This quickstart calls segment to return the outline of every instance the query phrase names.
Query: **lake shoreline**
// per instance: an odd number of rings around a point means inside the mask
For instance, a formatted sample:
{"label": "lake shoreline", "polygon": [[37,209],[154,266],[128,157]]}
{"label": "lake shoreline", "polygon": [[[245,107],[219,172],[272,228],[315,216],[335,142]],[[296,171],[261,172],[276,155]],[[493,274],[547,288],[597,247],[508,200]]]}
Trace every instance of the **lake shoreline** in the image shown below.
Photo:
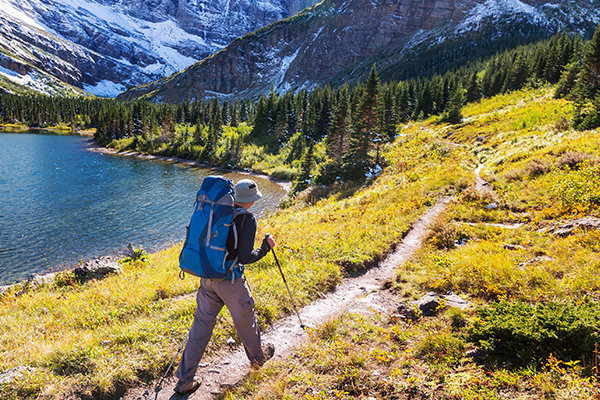
{"label": "lake shoreline", "polygon": [[173,156],[160,156],[142,153],[137,151],[130,150],[124,151],[120,151],[112,149],[99,145],[94,139],[90,138],[88,150],[100,153],[114,155],[133,157],[151,160],[157,160],[170,162],[178,164],[183,164],[194,167],[218,171],[221,172],[229,172],[258,177],[272,182],[277,184],[283,188],[288,195],[290,191],[292,183],[291,181],[278,180],[266,174],[234,169],[228,169],[221,167],[212,165],[207,163],[203,163],[195,160],[185,159]]}
{"label": "lake shoreline", "polygon": [[[140,158],[150,160],[156,160],[188,165],[188,166],[223,172],[231,172],[251,176],[259,177],[270,181],[280,186],[287,194],[291,188],[291,182],[278,180],[271,177],[265,174],[260,174],[247,171],[233,170],[213,166],[193,160],[189,160],[176,157],[158,156],[140,153],[133,151],[119,151],[100,146],[93,138],[91,134],[84,133],[78,136],[87,136],[87,146],[88,150],[99,153]],[[28,278],[5,284],[0,284],[0,297],[13,287],[19,289],[26,286],[32,282],[42,282],[47,283],[53,281],[55,276],[59,273],[71,271],[85,263],[104,257],[109,257],[117,260],[126,257],[126,243],[110,252],[108,252],[102,256],[95,257],[82,261],[77,264],[65,263],[60,265],[56,265],[36,273],[32,273]],[[150,250],[151,253],[163,251],[177,244],[177,243],[170,242],[165,244],[154,250]]]}

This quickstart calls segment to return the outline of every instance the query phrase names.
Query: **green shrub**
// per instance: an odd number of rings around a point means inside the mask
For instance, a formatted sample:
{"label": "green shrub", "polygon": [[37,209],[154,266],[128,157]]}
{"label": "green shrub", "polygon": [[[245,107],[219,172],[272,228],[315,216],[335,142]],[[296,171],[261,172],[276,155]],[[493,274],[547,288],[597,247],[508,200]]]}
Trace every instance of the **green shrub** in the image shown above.
{"label": "green shrub", "polygon": [[475,343],[488,353],[493,360],[515,366],[523,366],[544,361],[551,355],[563,361],[576,360],[593,357],[594,345],[600,341],[600,305],[590,301],[582,304],[554,301],[544,304],[531,305],[524,302],[500,302],[488,308],[479,309],[478,314],[468,332],[468,341]]}
{"label": "green shrub", "polygon": [[600,203],[600,166],[593,163],[583,162],[577,171],[561,171],[557,172],[553,180],[555,183],[553,190],[555,195],[559,200],[564,208],[569,211],[578,211],[582,213],[588,213],[596,208]]}
{"label": "green shrub", "polygon": [[429,362],[449,364],[455,364],[460,361],[464,354],[465,345],[464,341],[451,333],[441,332],[437,332],[433,333],[428,333],[424,338],[417,346],[417,352],[419,356],[424,358]]}
{"label": "green shrub", "polygon": [[299,172],[294,168],[287,166],[277,166],[270,170],[269,174],[272,178],[282,180],[291,181],[295,180]]}
{"label": "green shrub", "polygon": [[136,145],[136,138],[134,137],[130,137],[128,138],[124,138],[119,140],[115,139],[110,142],[107,147],[112,148],[118,151],[122,151],[130,149],[135,149]]}

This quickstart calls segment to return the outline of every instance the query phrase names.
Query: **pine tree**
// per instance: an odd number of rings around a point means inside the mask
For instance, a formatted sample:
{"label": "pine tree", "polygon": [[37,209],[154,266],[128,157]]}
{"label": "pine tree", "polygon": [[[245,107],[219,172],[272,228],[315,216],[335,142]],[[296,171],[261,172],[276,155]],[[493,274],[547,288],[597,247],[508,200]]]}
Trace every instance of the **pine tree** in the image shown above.
{"label": "pine tree", "polygon": [[[266,134],[268,122],[269,112],[267,108],[266,99],[263,93],[259,99],[256,110],[256,114],[254,120],[254,125],[252,130],[250,136],[252,140],[262,137]],[[242,112],[245,108],[245,102],[242,108]]]}
{"label": "pine tree", "polygon": [[525,84],[529,76],[529,67],[528,67],[525,53],[522,51],[517,54],[515,59],[511,66],[509,67],[504,86],[503,91],[504,92],[521,89]]}
{"label": "pine tree", "polygon": [[247,102],[245,101],[243,101],[241,106],[240,109],[239,118],[240,122],[247,122],[249,119]]}
{"label": "pine tree", "polygon": [[312,175],[312,170],[314,166],[314,142],[310,141],[307,149],[301,160],[301,171],[294,182],[292,188],[292,193],[296,193],[303,190],[307,188],[311,185]]}
{"label": "pine tree", "polygon": [[589,108],[588,103],[600,95],[600,25],[599,25],[591,41],[587,46],[581,67],[578,79],[574,89],[575,105],[575,111],[574,124],[581,129],[590,129],[596,127],[595,121],[599,119],[594,115],[590,115],[590,112],[594,113],[597,107]]}
{"label": "pine tree", "polygon": [[381,122],[380,130],[383,140],[387,142],[392,142],[396,136],[396,128],[398,123],[397,108],[395,103],[394,88],[393,86],[388,86],[384,92],[382,104],[383,107],[380,120]]}
{"label": "pine tree", "polygon": [[448,103],[447,108],[442,116],[442,120],[453,124],[457,124],[461,122],[463,118],[462,114],[462,110],[464,103],[464,99],[465,99],[463,86],[459,83],[456,87]]}
{"label": "pine tree", "polygon": [[469,85],[468,85],[466,94],[468,102],[475,102],[481,100],[481,89],[478,80],[477,71],[472,73],[472,74],[469,80]]}
{"label": "pine tree", "polygon": [[588,45],[583,59],[580,76],[577,84],[579,92],[580,100],[591,99],[595,98],[600,91],[600,25],[599,25],[591,41]]}
{"label": "pine tree", "polygon": [[348,148],[348,138],[350,134],[351,123],[349,87],[346,83],[340,90],[340,96],[333,118],[333,123],[331,128],[327,137],[327,148],[329,157],[335,160],[338,166],[341,166],[343,157]]}
{"label": "pine tree", "polygon": [[355,123],[351,135],[349,147],[345,160],[346,179],[355,180],[364,180],[366,171],[374,164],[369,151],[375,146],[379,147],[380,143],[375,143],[378,134],[377,130],[378,126],[380,101],[379,88],[379,79],[376,70],[376,66],[373,65],[370,75],[364,88],[364,92],[361,98],[356,111]]}
{"label": "pine tree", "polygon": [[209,126],[207,141],[207,150],[209,158],[212,162],[216,161],[216,152],[218,144],[218,141],[221,135],[223,122],[222,123],[221,108],[218,98],[215,96],[212,104],[211,111],[211,116]]}
{"label": "pine tree", "polygon": [[236,97],[232,106],[231,111],[231,118],[230,125],[233,127],[238,127],[239,125],[239,103],[237,98]]}
{"label": "pine tree", "polygon": [[221,111],[222,125],[230,125],[230,111],[229,104],[227,100],[224,100],[223,103]]}

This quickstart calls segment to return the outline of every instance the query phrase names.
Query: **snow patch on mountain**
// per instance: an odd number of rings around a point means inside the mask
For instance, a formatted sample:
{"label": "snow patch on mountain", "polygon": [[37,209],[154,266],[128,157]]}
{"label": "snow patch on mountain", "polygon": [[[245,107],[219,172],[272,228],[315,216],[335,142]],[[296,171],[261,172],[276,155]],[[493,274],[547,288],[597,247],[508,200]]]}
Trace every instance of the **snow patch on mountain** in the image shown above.
{"label": "snow patch on mountain", "polygon": [[291,55],[284,57],[281,63],[281,68],[275,78],[275,85],[279,94],[283,94],[291,89],[291,85],[288,81],[284,84],[285,73],[286,74],[288,70],[290,65],[295,59],[300,51],[300,47],[298,47],[296,51]]}
{"label": "snow patch on mountain", "polygon": [[[184,1],[162,0],[0,0],[0,48],[7,54],[62,79],[66,76],[56,68],[60,64],[69,65],[69,83],[101,96],[117,94],[117,90],[145,84],[182,70],[220,50],[236,38],[283,18],[287,18],[292,5],[291,0],[200,0]],[[45,61],[52,58],[53,66],[48,71],[45,67]],[[312,5],[318,0],[302,0],[302,5]],[[301,3],[295,2],[294,7],[298,8]]]}
{"label": "snow patch on mountain", "polygon": [[107,97],[111,98],[115,97],[127,88],[123,85],[119,84],[106,80],[99,82],[95,85],[84,84],[84,90],[97,96],[102,97]]}
{"label": "snow patch on mountain", "polygon": [[457,26],[456,31],[460,33],[478,29],[483,21],[490,18],[499,19],[509,15],[524,15],[530,17],[536,24],[546,20],[545,16],[534,7],[517,0],[487,0],[483,3],[478,5],[469,13],[470,15],[461,23]]}
{"label": "snow patch on mountain", "polygon": [[40,29],[47,29],[44,25],[40,24],[33,18],[26,14],[22,9],[7,1],[0,1],[1,9],[4,13],[8,14],[11,17],[15,19],[23,22],[28,25],[36,27]]}

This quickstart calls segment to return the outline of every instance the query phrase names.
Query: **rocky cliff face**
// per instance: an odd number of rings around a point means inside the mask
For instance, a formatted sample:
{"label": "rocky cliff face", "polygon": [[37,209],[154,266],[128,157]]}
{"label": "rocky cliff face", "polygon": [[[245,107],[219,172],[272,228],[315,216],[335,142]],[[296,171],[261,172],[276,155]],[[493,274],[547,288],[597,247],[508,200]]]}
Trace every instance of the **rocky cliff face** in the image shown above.
{"label": "rocky cliff face", "polygon": [[303,6],[314,4],[315,0],[180,0],[0,0],[0,45],[7,57],[17,64],[30,64],[75,86],[86,89],[95,94],[113,96],[126,88],[149,82],[181,70],[221,49],[238,37],[273,22],[289,16]]}
{"label": "rocky cliff face", "polygon": [[[433,65],[448,62],[451,57],[460,57],[461,48],[483,53],[497,42],[550,34],[562,29],[592,32],[600,20],[597,0],[580,0],[567,3],[559,1],[478,0],[327,0],[293,17],[280,21],[237,40],[215,55],[192,66],[184,72],[144,87],[131,90],[121,95],[122,99],[144,96],[160,101],[178,102],[188,98],[204,98],[216,95],[223,97],[254,97],[269,90],[272,84],[279,91],[361,79],[369,70],[373,62],[377,63],[379,70],[390,78],[401,77],[397,67],[408,63],[415,54],[431,54],[427,62]],[[413,68],[419,69],[419,61],[426,62],[424,58],[418,58]],[[454,42],[454,54],[449,54],[447,48]]]}

